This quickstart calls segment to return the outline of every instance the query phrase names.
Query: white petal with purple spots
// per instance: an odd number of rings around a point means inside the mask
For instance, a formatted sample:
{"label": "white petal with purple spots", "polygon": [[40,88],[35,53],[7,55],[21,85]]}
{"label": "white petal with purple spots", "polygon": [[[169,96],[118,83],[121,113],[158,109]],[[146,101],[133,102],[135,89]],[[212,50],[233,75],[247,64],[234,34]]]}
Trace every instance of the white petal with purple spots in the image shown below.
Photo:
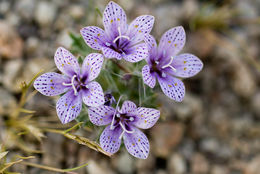
{"label": "white petal with purple spots", "polygon": [[102,68],[103,62],[103,55],[101,54],[95,53],[91,53],[85,58],[82,67],[82,74],[83,76],[87,76],[88,79],[86,80],[91,81],[98,77],[99,74]]}
{"label": "white petal with purple spots", "polygon": [[113,35],[118,32],[118,28],[119,26],[121,31],[123,34],[126,30],[127,24],[127,20],[126,15],[124,11],[119,5],[112,1],[110,1],[106,7],[104,11],[103,18],[103,22],[105,29],[109,34],[109,35]]}
{"label": "white petal with purple spots", "polygon": [[106,41],[106,36],[104,30],[101,29],[101,28],[94,26],[89,26],[80,30],[82,36],[87,45],[93,49],[98,50],[102,50],[100,49],[104,46],[104,42]]}
{"label": "white petal with purple spots", "polygon": [[136,120],[134,121],[134,125],[139,128],[143,129],[147,129],[152,127],[156,123],[160,116],[160,111],[155,109],[149,108],[139,107],[137,110],[137,117],[135,118]]}
{"label": "white petal with purple spots", "polygon": [[104,95],[103,90],[99,83],[98,83],[94,81],[89,83],[88,83],[86,87],[89,89],[83,91],[82,93],[82,97],[83,101],[87,106],[96,107],[104,104]]}
{"label": "white petal with purple spots", "polygon": [[149,142],[145,134],[138,129],[136,128],[134,128],[134,133],[130,134],[129,133],[125,133],[123,137],[124,139],[124,143],[126,148],[129,153],[135,157],[143,159],[145,159],[148,157],[149,151],[150,145],[149,147]]}
{"label": "white petal with purple spots", "polygon": [[154,87],[156,83],[156,78],[152,75],[151,75],[150,71],[150,67],[147,65],[145,65],[142,69],[142,75],[144,83],[150,87],[150,88],[154,88]]}
{"label": "white petal with purple spots", "polygon": [[69,51],[62,47],[59,47],[56,52],[54,57],[55,63],[58,69],[63,73],[69,76],[73,76],[75,74],[79,74],[80,72],[80,68],[77,60]]}
{"label": "white petal with purple spots", "polygon": [[121,108],[120,113],[125,113],[123,114],[128,113],[135,112],[137,108],[135,104],[136,103],[134,103],[130,101],[124,101],[124,103],[123,103]]}
{"label": "white petal with purple spots", "polygon": [[111,123],[115,110],[115,109],[109,106],[103,105],[102,105],[98,107],[90,107],[88,110],[89,118],[92,123],[98,126],[109,125],[107,124]]}
{"label": "white petal with purple spots", "polygon": [[144,43],[140,43],[142,44],[138,44],[128,49],[128,53],[124,55],[123,54],[123,58],[127,61],[134,63],[134,62],[138,62],[142,60],[147,58],[148,56],[148,49],[146,44]]}
{"label": "white petal with purple spots", "polygon": [[186,39],[186,35],[183,27],[182,26],[178,26],[171,29],[164,33],[164,34],[161,38],[158,49],[160,50],[160,52],[163,56],[164,57],[169,58],[167,57],[173,56],[178,54],[185,44]]}
{"label": "white petal with purple spots", "polygon": [[65,82],[69,79],[63,75],[53,72],[48,72],[50,73],[46,73],[38,77],[34,82],[34,88],[40,92],[42,94],[48,96],[55,96],[61,94],[65,92],[69,89],[62,85],[63,82]]}
{"label": "white petal with purple spots", "polygon": [[158,80],[159,84],[160,84],[161,88],[165,95],[174,100],[178,102],[181,102],[183,100],[185,93],[185,87],[182,81],[174,77],[169,76],[166,78],[160,78],[159,76]]}
{"label": "white petal with purple spots", "polygon": [[105,150],[107,152],[112,153],[112,154],[117,152],[119,150],[121,143],[121,139],[119,138],[122,132],[122,131],[121,127],[117,127],[111,131],[110,126],[110,125],[105,128],[100,137],[100,144],[103,150]]}
{"label": "white petal with purple spots", "polygon": [[110,59],[111,58],[115,58],[119,60],[122,59],[122,55],[119,53],[115,51],[110,48],[106,47],[104,47],[103,46],[102,51],[105,57]]}
{"label": "white petal with purple spots", "polygon": [[138,17],[129,25],[128,32],[128,36],[130,37],[132,44],[134,44],[143,41],[145,34],[149,34],[151,31],[153,27],[154,21],[154,17],[150,15],[143,15]]}
{"label": "white petal with purple spots", "polygon": [[57,102],[56,106],[57,114],[63,125],[73,120],[80,114],[82,106],[82,101],[80,93],[79,92],[77,96],[74,95],[74,91],[72,90],[69,91],[61,97],[59,99]]}
{"label": "white petal with purple spots", "polygon": [[177,70],[174,72],[172,72],[173,75],[184,78],[191,77],[195,75],[199,72],[200,72],[203,67],[203,64],[199,58],[191,54],[183,54],[176,56],[173,60],[172,66]]}

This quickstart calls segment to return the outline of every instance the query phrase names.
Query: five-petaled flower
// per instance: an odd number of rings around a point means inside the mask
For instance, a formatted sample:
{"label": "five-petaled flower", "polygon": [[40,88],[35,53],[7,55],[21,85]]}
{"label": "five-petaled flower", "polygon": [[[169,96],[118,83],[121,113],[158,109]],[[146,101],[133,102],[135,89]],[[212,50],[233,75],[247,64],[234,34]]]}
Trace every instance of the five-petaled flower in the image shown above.
{"label": "five-petaled flower", "polygon": [[63,124],[67,123],[75,119],[79,114],[82,108],[82,100],[88,106],[98,106],[104,104],[104,96],[102,88],[99,83],[93,81],[99,74],[102,67],[103,59],[103,55],[96,53],[89,54],[84,60],[81,70],[76,58],[67,50],[61,47],[57,49],[54,57],[56,66],[63,74],[52,72],[46,73],[37,78],[34,83],[34,87],[42,94],[48,96],[52,96],[59,95],[66,92],[57,102],[56,106],[57,114],[59,118]]}
{"label": "five-petaled flower", "polygon": [[111,1],[106,7],[103,16],[103,22],[105,31],[99,27],[93,26],[89,26],[81,29],[81,33],[87,45],[96,50],[101,50],[106,58],[115,58],[119,60],[123,58],[130,62],[137,62],[147,57],[148,55],[148,49],[146,44],[142,42],[145,34],[149,34],[151,32],[154,22],[154,17],[149,15],[145,15],[137,17],[128,27],[126,15],[123,9],[117,4]]}
{"label": "five-petaled flower", "polygon": [[185,43],[186,37],[183,27],[179,26],[171,29],[166,32],[162,37],[159,43],[158,49],[155,39],[151,35],[147,34],[144,39],[148,46],[149,50],[149,56],[146,60],[148,64],[143,67],[142,72],[143,79],[145,84],[152,88],[156,85],[156,78],[157,78],[163,92],[170,98],[174,100],[179,102],[183,100],[185,93],[185,87],[182,81],[175,77],[185,78],[190,77],[195,75],[202,69],[203,65],[199,58],[191,54],[183,54],[177,55],[183,47]]}
{"label": "five-petaled flower", "polygon": [[129,101],[125,101],[120,110],[117,105],[116,110],[112,107],[104,105],[97,107],[90,107],[88,111],[90,120],[92,123],[99,126],[108,125],[103,132],[100,137],[100,144],[103,149],[108,152],[113,154],[119,150],[121,143],[121,139],[123,138],[125,146],[128,152],[132,155],[138,158],[145,159],[148,157],[149,151],[149,142],[147,138],[144,133],[137,128],[146,129],[151,128],[157,121],[160,116],[160,111],[152,108],[137,107],[133,102]]}

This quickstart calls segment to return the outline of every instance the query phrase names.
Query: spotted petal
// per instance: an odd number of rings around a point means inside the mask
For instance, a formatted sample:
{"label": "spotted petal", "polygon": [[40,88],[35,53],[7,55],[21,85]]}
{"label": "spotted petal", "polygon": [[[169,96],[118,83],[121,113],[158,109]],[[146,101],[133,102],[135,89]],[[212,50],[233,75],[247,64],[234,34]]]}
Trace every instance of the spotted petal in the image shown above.
{"label": "spotted petal", "polygon": [[118,35],[118,28],[119,26],[121,31],[123,34],[126,30],[127,24],[127,20],[126,15],[124,11],[119,5],[112,1],[110,1],[106,7],[104,11],[103,18],[103,22],[105,30],[112,38],[116,36],[117,33]]}
{"label": "spotted petal", "polygon": [[150,88],[154,88],[154,87],[156,83],[156,79],[155,77],[151,75],[150,71],[150,67],[147,65],[145,65],[142,70],[142,75],[144,83],[150,87]]}
{"label": "spotted petal", "polygon": [[109,106],[102,105],[98,107],[90,107],[88,110],[89,118],[92,123],[98,126],[109,125],[107,124],[111,123],[115,109]]}
{"label": "spotted petal", "polygon": [[82,96],[83,101],[87,106],[96,107],[104,104],[104,94],[102,88],[99,83],[98,83],[94,81],[92,82],[91,82],[85,86],[89,89],[83,91]]}
{"label": "spotted petal", "polygon": [[182,26],[178,26],[178,27],[173,28],[164,33],[160,41],[158,50],[161,50],[161,54],[163,54],[163,57],[167,57],[167,58],[171,56],[177,55],[181,49],[182,49],[185,44],[186,39],[186,35],[183,27]]}
{"label": "spotted petal", "polygon": [[176,78],[169,76],[165,78],[160,78],[159,76],[158,80],[159,84],[160,84],[161,88],[165,95],[174,100],[178,102],[181,102],[183,100],[185,93],[185,87],[182,81]]}
{"label": "spotted petal", "polygon": [[160,116],[160,111],[155,109],[149,108],[139,107],[137,110],[137,116],[134,121],[134,125],[139,128],[143,129],[147,129],[152,127],[156,123]]}
{"label": "spotted petal", "polygon": [[105,128],[100,137],[100,144],[103,150],[106,150],[104,151],[114,154],[112,153],[116,153],[119,149],[121,144],[121,139],[119,138],[122,132],[122,130],[120,126],[119,126],[112,130],[110,129],[110,125]]}
{"label": "spotted petal", "polygon": [[148,49],[146,44],[144,43],[140,43],[142,44],[138,44],[134,46],[133,46],[127,50],[127,54],[123,55],[123,57],[126,61],[133,62],[138,62],[148,57]]}
{"label": "spotted petal", "polygon": [[57,114],[59,118],[63,125],[73,120],[80,114],[82,106],[82,101],[80,93],[79,92],[77,96],[74,95],[74,91],[72,90],[69,91],[61,97],[60,98],[57,102],[56,106]]}
{"label": "spotted petal", "polygon": [[149,55],[146,60],[147,60],[148,64],[151,64],[152,61],[156,61],[158,59],[157,54],[157,44],[155,39],[152,35],[148,34],[146,34],[144,38],[144,40],[148,47]]}
{"label": "spotted petal", "polygon": [[66,77],[60,74],[53,72],[48,72],[50,73],[46,73],[37,78],[34,82],[34,88],[37,90],[42,94],[48,96],[53,96],[61,94],[67,91],[69,89],[62,85],[63,81],[64,82],[69,79],[66,78]]}
{"label": "spotted petal", "polygon": [[84,60],[82,67],[82,74],[87,77],[87,81],[91,81],[98,77],[99,74],[101,70],[103,62],[103,55],[101,54],[95,53],[91,53],[93,54],[89,54]]}
{"label": "spotted petal", "polygon": [[199,72],[200,72],[203,67],[203,64],[199,58],[191,54],[183,54],[176,56],[173,60],[172,66],[176,69],[176,71],[171,73],[176,76],[185,78],[194,76],[195,75]]}
{"label": "spotted petal", "polygon": [[103,53],[106,58],[115,58],[119,60],[122,58],[121,54],[119,54],[119,53],[115,51],[110,48],[106,47],[103,47],[102,50]]}
{"label": "spotted petal", "polygon": [[106,43],[106,38],[104,30],[101,29],[101,28],[94,26],[89,26],[80,30],[82,36],[84,40],[88,46],[95,50],[101,50],[101,49],[104,45],[105,41]]}
{"label": "spotted petal", "polygon": [[122,105],[120,112],[125,114],[126,113],[135,112],[137,108],[135,104],[136,103],[134,103],[130,101],[125,101]]}
{"label": "spotted petal", "polygon": [[62,47],[59,47],[56,52],[54,57],[55,63],[58,69],[63,73],[69,76],[73,76],[75,74],[79,74],[80,72],[80,68],[77,60],[69,51]]}
{"label": "spotted petal", "polygon": [[134,128],[134,133],[130,134],[129,133],[125,133],[123,137],[124,139],[124,143],[126,148],[129,153],[135,157],[143,159],[145,159],[148,157],[149,151],[149,142],[145,134],[138,129],[136,128]]}
{"label": "spotted petal", "polygon": [[150,15],[143,15],[138,17],[129,25],[128,32],[129,37],[130,37],[133,44],[143,41],[145,34],[149,34],[151,31],[153,27],[154,21],[154,17]]}

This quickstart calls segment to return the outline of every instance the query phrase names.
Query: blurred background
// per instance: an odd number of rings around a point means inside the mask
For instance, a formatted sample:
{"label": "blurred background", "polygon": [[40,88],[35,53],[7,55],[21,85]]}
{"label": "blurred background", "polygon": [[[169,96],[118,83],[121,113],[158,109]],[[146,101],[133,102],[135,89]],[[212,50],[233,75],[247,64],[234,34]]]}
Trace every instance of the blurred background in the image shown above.
{"label": "blurred background", "polygon": [[[27,101],[26,108],[36,111],[36,114],[29,110],[23,112],[28,114],[32,113],[36,116],[29,119],[31,126],[25,128],[20,126],[27,121],[21,120],[12,123],[9,118],[17,108],[22,93],[21,84],[28,82],[42,69],[46,72],[55,69],[53,56],[57,47],[61,46],[70,49],[73,42],[69,34],[73,33],[77,35],[82,27],[96,25],[103,28],[102,19],[99,15],[97,8],[102,12],[109,1],[103,0],[0,0],[0,144],[9,152],[6,158],[7,162],[12,160],[16,154],[24,156],[32,155],[36,158],[26,160],[31,162],[59,168],[71,168],[88,162],[88,166],[75,172],[85,174],[209,174],[260,174],[260,25],[260,0],[130,0],[114,0],[123,7],[128,17],[128,23],[139,15],[148,14],[155,16],[155,23],[152,33],[156,38],[160,38],[163,33],[173,27],[181,25],[185,27],[187,38],[183,53],[188,52],[196,55],[204,62],[204,69],[194,77],[184,80],[186,87],[186,95],[182,104],[169,100],[165,95],[158,95],[162,115],[160,121],[152,129],[145,131],[149,138],[151,147],[150,154],[147,160],[136,159],[128,154],[124,148],[111,157],[107,157],[59,134],[42,132],[36,127],[61,128],[67,128],[75,123],[63,126],[57,118],[55,108],[56,97],[51,98],[37,94]],[[58,173],[18,163],[7,170],[28,174]],[[95,141],[98,137],[97,131],[84,128],[76,133]],[[27,131],[34,133],[35,137],[22,135]]]}

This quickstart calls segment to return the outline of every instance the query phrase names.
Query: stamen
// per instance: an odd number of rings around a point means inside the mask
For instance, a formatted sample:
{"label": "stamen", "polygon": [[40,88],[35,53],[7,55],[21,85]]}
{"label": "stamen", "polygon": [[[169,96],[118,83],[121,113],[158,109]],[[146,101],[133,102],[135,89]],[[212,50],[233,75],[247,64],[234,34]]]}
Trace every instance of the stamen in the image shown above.
{"label": "stamen", "polygon": [[156,64],[159,64],[159,61],[155,61]]}
{"label": "stamen", "polygon": [[177,71],[171,64],[174,58],[172,56],[171,59],[168,64],[167,64],[161,67],[163,68],[163,69],[168,67],[171,68],[175,73]]}
{"label": "stamen", "polygon": [[162,75],[162,77],[166,78],[164,77],[166,77],[166,73],[163,72]]}
{"label": "stamen", "polygon": [[134,121],[134,118],[132,117],[129,118],[130,121]]}
{"label": "stamen", "polygon": [[78,93],[76,88],[74,84],[74,81],[77,76],[78,75],[74,75],[71,80],[71,83],[68,84],[64,82],[62,84],[65,86],[72,86],[72,87],[74,91],[74,95],[78,95],[76,94]]}
{"label": "stamen", "polygon": [[122,97],[121,95],[118,101],[114,112],[113,117],[110,128],[112,131],[115,127],[114,126],[115,117],[118,107],[120,101]]}
{"label": "stamen", "polygon": [[121,31],[119,26],[118,29],[119,36],[116,37],[113,41],[113,43],[117,43],[115,42],[121,38],[124,38],[128,40],[129,40],[131,39],[127,36],[121,35]]}
{"label": "stamen", "polygon": [[[119,139],[123,139],[122,138],[125,132],[128,133],[134,133],[134,130],[130,131],[126,130],[125,126],[121,123],[123,122],[119,122],[120,125],[123,130],[123,131],[120,136]],[[131,118],[132,118],[132,117],[131,116]]]}
{"label": "stamen", "polygon": [[111,44],[107,42],[105,43],[107,47],[108,45],[108,47],[112,45]]}

